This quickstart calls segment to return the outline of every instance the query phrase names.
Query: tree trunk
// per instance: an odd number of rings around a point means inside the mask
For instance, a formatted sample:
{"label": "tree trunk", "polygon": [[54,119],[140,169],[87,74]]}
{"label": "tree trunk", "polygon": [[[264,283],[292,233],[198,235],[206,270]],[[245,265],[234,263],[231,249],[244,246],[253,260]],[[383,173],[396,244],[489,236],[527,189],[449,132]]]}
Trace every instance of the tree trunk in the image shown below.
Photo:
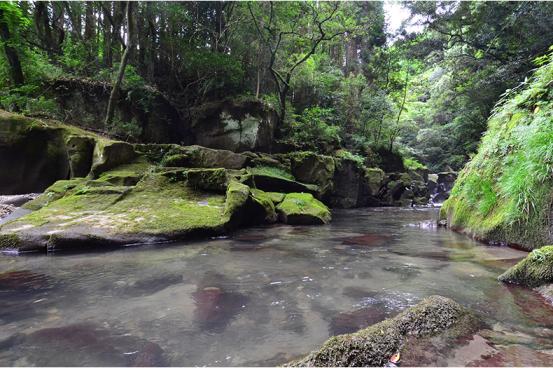
{"label": "tree trunk", "polygon": [[111,92],[108,104],[104,126],[108,127],[111,123],[113,119],[115,106],[119,97],[119,93],[125,71],[131,52],[133,48],[134,36],[133,1],[127,1],[126,8],[128,30],[127,35],[128,41],[120,63],[118,75]]}
{"label": "tree trunk", "polygon": [[1,7],[0,10],[0,36],[2,40],[4,45],[4,49],[8,62],[10,69],[10,75],[12,82],[14,86],[19,86],[24,84],[24,77],[19,58],[18,54],[16,49],[10,46],[10,42],[11,38],[9,27],[4,17],[4,13]]}
{"label": "tree trunk", "polygon": [[112,31],[111,24],[108,18],[111,18],[112,14],[111,15],[112,9],[112,4],[108,3],[109,5],[103,7],[104,18],[103,21],[103,38],[104,42],[103,61],[104,66],[111,67],[113,62],[112,41]]}

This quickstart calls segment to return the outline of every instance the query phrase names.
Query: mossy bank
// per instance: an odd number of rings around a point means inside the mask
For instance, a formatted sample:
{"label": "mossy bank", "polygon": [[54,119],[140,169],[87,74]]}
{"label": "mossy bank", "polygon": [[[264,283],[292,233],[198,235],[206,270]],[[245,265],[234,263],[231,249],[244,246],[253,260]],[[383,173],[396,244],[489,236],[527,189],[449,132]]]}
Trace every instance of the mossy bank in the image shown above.
{"label": "mossy bank", "polygon": [[553,228],[552,224],[553,208],[553,61],[537,69],[532,80],[524,85],[522,89],[510,95],[497,107],[488,122],[488,129],[480,145],[478,152],[461,172],[449,198],[444,204],[441,211],[442,218],[447,218],[448,224],[451,228],[468,234],[478,239],[490,242],[512,244],[530,250],[553,243]]}

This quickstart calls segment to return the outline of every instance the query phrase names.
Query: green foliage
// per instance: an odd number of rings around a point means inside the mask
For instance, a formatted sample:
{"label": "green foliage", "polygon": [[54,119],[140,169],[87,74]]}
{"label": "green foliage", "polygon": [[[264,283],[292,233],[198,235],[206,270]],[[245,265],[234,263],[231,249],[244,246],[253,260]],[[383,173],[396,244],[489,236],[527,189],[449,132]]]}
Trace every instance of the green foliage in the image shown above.
{"label": "green foliage", "polygon": [[335,152],[335,157],[350,160],[355,162],[359,165],[363,165],[365,161],[365,160],[362,156],[352,153],[349,151],[345,149],[341,149]]}
{"label": "green foliage", "polygon": [[329,152],[340,146],[340,128],[335,125],[335,116],[333,110],[316,106],[304,110],[302,114],[292,123],[290,137],[293,143],[302,149],[318,151],[324,153]]}
{"label": "green foliage", "polygon": [[134,118],[130,121],[123,121],[116,117],[115,117],[112,122],[110,126],[107,127],[109,133],[122,139],[126,140],[137,141],[142,133],[142,128],[138,122]]}
{"label": "green foliage", "polygon": [[[499,105],[488,123],[489,127],[477,154],[463,170],[452,192],[452,196],[445,204],[443,210],[451,218],[451,225],[467,228],[481,236],[521,244],[529,248],[543,245],[547,238],[550,208],[552,204],[553,180],[553,103],[549,92],[544,94],[540,92],[553,81],[553,62],[539,68],[532,81],[527,84],[526,88]],[[539,100],[535,100],[536,92],[541,96]]]}
{"label": "green foliage", "polygon": [[414,158],[406,157],[403,158],[403,163],[406,169],[411,170],[424,169],[428,168]]}

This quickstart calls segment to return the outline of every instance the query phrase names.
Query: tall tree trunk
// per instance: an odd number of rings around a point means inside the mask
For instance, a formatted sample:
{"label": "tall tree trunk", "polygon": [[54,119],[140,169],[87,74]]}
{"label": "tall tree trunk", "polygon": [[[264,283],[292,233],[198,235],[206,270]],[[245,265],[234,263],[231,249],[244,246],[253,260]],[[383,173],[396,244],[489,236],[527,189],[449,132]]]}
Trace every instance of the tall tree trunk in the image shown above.
{"label": "tall tree trunk", "polygon": [[88,70],[93,73],[90,67],[93,67],[96,61],[97,53],[96,30],[96,22],[94,14],[94,3],[91,1],[86,1],[85,4],[85,24],[84,39],[87,50],[87,62],[89,66]]}
{"label": "tall tree trunk", "polygon": [[108,5],[103,7],[104,18],[103,21],[103,40],[104,44],[103,59],[103,64],[107,67],[111,67],[113,62],[112,39],[112,26],[109,19],[112,19],[112,5],[109,1]]}
{"label": "tall tree trunk", "polygon": [[11,37],[9,27],[7,22],[5,18],[4,11],[0,7],[0,36],[2,40],[4,45],[4,49],[8,63],[10,67],[10,75],[12,82],[14,86],[19,86],[24,84],[24,77],[19,58],[18,54],[16,49],[10,46]]}
{"label": "tall tree trunk", "polygon": [[127,35],[128,41],[120,63],[118,75],[111,92],[108,104],[104,125],[106,128],[110,125],[113,119],[115,106],[119,97],[119,93],[125,71],[126,66],[129,60],[130,54],[133,49],[133,44],[135,39],[134,34],[133,1],[127,1],[126,5],[126,9],[128,29]]}

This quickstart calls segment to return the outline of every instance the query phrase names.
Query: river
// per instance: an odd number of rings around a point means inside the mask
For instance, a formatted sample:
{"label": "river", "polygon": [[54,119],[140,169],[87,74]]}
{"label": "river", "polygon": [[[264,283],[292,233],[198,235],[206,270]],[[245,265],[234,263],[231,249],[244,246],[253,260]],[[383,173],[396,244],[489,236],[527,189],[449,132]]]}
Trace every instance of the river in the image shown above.
{"label": "river", "polygon": [[479,365],[542,365],[548,362],[553,344],[553,309],[533,291],[501,284],[495,277],[527,254],[507,247],[486,246],[447,230],[435,227],[437,209],[374,208],[335,211],[332,224],[325,226],[266,226],[240,230],[230,237],[190,243],[138,246],[108,252],[0,257],[0,365],[118,365],[253,366],[281,364],[317,348],[330,336],[354,331],[392,316],[430,295],[437,294],[449,297],[472,309],[483,318],[488,328],[454,351],[442,354],[440,350],[421,358],[420,364]]}

